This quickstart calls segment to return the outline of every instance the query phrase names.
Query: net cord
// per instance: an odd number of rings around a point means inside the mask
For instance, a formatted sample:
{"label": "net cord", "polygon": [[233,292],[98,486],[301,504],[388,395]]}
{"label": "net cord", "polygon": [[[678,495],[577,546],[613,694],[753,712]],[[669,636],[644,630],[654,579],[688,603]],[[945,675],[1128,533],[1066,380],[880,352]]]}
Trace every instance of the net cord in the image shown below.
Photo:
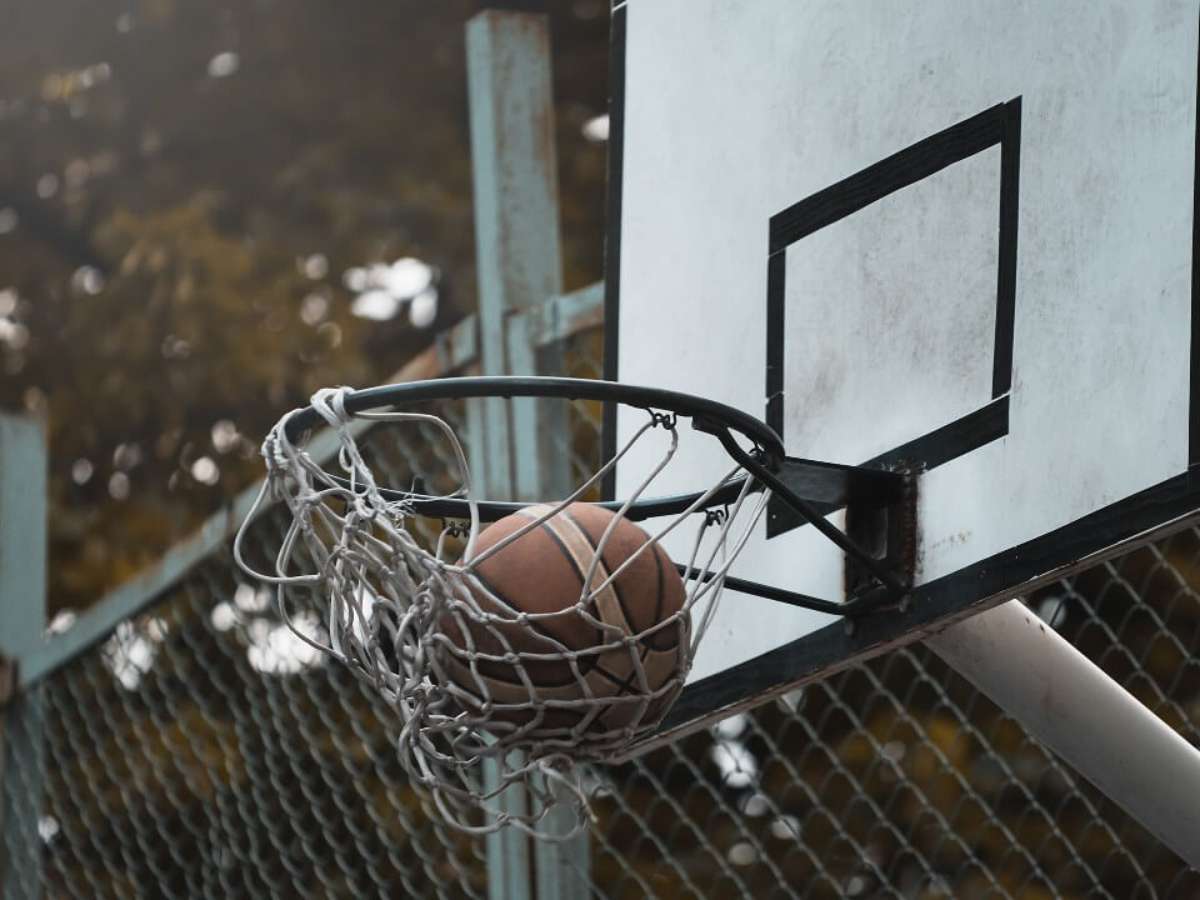
{"label": "net cord", "polygon": [[[583,765],[606,758],[654,727],[681,690],[700,643],[715,615],[726,575],[765,511],[770,494],[745,477],[733,502],[722,511],[703,511],[712,496],[744,472],[737,465],[610,570],[604,556],[625,515],[675,458],[680,443],[674,417],[651,413],[611,459],[562,500],[521,513],[528,520],[503,539],[477,553],[480,519],[465,452],[453,429],[439,416],[409,411],[346,411],[347,388],[319,390],[310,405],[338,437],[337,465],[347,477],[338,480],[287,435],[288,422],[299,410],[284,416],[262,445],[269,475],[234,541],[234,558],[243,571],[275,589],[278,614],[300,641],[341,663],[390,702],[402,724],[398,744],[402,764],[443,820],[465,831],[482,835],[510,825],[544,839],[567,839],[585,825],[589,810]],[[526,612],[492,591],[479,576],[479,567],[586,496],[648,432],[661,427],[668,433],[667,445],[605,526],[582,569],[580,595],[568,610]],[[409,492],[399,499],[386,498],[349,425],[354,418],[397,424],[431,426],[448,442],[459,470],[459,486],[443,495]],[[704,512],[686,554],[683,607],[638,631],[608,604],[619,580],[642,556],[699,512]],[[293,516],[268,573],[251,566],[242,548],[246,529],[273,495],[282,499]],[[442,527],[430,551],[416,537],[414,502],[440,497],[465,498],[470,516],[467,524]],[[648,675],[645,661],[654,637],[676,630],[675,666],[666,677]],[[296,624],[294,591],[324,605],[328,643]],[[594,644],[570,646],[546,626],[570,614],[597,634]],[[630,673],[620,690],[597,691],[591,671],[629,662]],[[560,802],[574,809],[576,826],[568,833],[543,828],[545,816]],[[530,676],[531,666],[563,665],[572,677],[564,686],[549,687]],[[514,783],[528,791],[528,812],[502,810],[496,799]],[[497,776],[485,785],[481,764],[492,760]],[[466,537],[458,562],[449,561],[454,540]],[[515,675],[517,681],[496,682],[497,670]],[[747,507],[751,511],[741,529],[732,528]]]}

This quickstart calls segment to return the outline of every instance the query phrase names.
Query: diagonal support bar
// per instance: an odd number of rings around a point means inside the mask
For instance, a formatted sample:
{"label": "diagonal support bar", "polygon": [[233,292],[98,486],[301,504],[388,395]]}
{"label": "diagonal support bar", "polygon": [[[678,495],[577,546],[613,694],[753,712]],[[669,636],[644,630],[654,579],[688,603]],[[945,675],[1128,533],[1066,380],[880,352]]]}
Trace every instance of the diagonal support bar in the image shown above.
{"label": "diagonal support bar", "polygon": [[1019,601],[1011,600],[929,637],[925,642],[933,651],[1028,730],[1193,867],[1200,867],[1200,751]]}

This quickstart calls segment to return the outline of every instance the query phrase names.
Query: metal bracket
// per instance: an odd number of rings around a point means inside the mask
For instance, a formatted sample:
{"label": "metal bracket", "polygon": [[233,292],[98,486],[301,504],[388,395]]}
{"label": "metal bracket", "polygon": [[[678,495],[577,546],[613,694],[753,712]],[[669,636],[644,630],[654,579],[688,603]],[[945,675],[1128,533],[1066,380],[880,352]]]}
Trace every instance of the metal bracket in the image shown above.
{"label": "metal bracket", "polygon": [[[693,418],[693,427],[717,437],[729,455],[799,518],[814,527],[846,553],[846,601],[837,603],[739,579],[725,582],[734,589],[805,608],[853,617],[887,607],[903,605],[911,588],[914,574],[916,515],[916,473],[860,467],[788,457],[773,458],[744,450],[724,425],[702,417]],[[829,513],[846,508],[846,532],[827,521]]]}
{"label": "metal bracket", "polygon": [[779,464],[777,474],[778,480],[794,494],[807,500],[819,512],[826,514],[845,507],[881,509],[902,501],[906,490],[906,475],[898,472],[789,457],[785,457]]}
{"label": "metal bracket", "polygon": [[[899,603],[912,585],[915,563],[916,473],[848,465],[785,457],[779,465],[778,478],[794,495],[808,500],[813,508],[824,515],[845,508],[845,535],[861,551],[897,578],[904,591],[880,590],[883,585],[867,571],[856,554],[847,551],[845,570],[845,602],[841,610],[846,614],[869,611],[887,603]],[[786,504],[788,499],[781,495],[780,500]]]}
{"label": "metal bracket", "polygon": [[905,589],[903,595],[881,594],[859,567],[847,556],[845,571],[845,592],[849,614],[864,612],[894,603],[904,608],[915,574],[917,526],[917,473],[910,471],[888,471],[893,489],[876,504],[866,499],[852,500],[846,504],[845,528],[847,535],[889,571],[895,574]]}
{"label": "metal bracket", "polygon": [[[846,509],[844,541],[834,540],[845,552],[845,602],[836,605],[840,614],[851,617],[903,603],[912,585],[915,565],[916,529],[916,473],[870,468],[786,457],[778,464],[777,479],[784,490],[775,489],[776,498],[803,519],[814,525],[809,510],[823,517],[841,509]],[[810,510],[797,509],[796,499],[807,501]],[[822,524],[837,531],[823,519]]]}
{"label": "metal bracket", "polygon": [[[777,474],[780,480],[792,493],[809,501],[814,509],[824,515],[846,508],[860,508],[876,509],[901,501],[905,490],[903,473],[880,468],[870,468],[786,457],[781,461]],[[783,496],[769,507],[767,532],[769,537],[774,537],[807,522],[805,518],[788,505]]]}

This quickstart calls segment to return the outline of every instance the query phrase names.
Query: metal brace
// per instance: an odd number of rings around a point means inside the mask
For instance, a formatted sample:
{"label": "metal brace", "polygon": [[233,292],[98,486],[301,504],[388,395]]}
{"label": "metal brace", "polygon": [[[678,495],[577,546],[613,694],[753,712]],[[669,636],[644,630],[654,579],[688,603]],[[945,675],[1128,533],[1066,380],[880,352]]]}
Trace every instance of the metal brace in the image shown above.
{"label": "metal brace", "polygon": [[[916,473],[869,468],[788,457],[773,460],[742,448],[722,424],[696,417],[693,427],[716,436],[728,454],[771,492],[794,517],[813,526],[846,553],[846,602],[837,603],[739,579],[725,579],[729,587],[797,606],[853,617],[887,607],[902,606],[911,589],[914,575],[916,535]],[[830,523],[825,516],[840,509],[847,509],[845,532]],[[768,525],[768,537],[786,529]]]}

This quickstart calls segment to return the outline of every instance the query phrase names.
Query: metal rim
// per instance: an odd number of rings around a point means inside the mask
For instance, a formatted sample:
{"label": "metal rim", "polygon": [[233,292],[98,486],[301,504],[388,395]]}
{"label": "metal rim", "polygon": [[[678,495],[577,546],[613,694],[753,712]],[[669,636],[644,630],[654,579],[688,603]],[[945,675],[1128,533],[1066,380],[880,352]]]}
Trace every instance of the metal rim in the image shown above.
{"label": "metal rim", "polygon": [[[516,397],[577,399],[616,403],[650,412],[663,411],[691,419],[696,429],[710,433],[712,424],[738,433],[754,443],[772,463],[785,457],[783,445],[777,433],[762,421],[738,409],[715,401],[679,392],[600,380],[539,376],[483,376],[424,380],[376,387],[349,392],[344,403],[348,413],[361,413],[376,409],[436,400],[500,397]],[[650,498],[632,504],[625,516],[634,521],[684,512],[704,494],[704,490],[689,494]],[[469,516],[468,501],[454,498],[414,499],[412,493],[383,489],[382,494],[389,499],[411,500],[417,513],[434,517],[463,518]],[[291,413],[284,428],[289,440],[298,441],[304,432],[325,423],[311,405]],[[534,502],[478,501],[477,506],[482,521],[496,521]],[[709,509],[727,506],[739,493],[746,478],[736,479],[720,489],[699,509]],[[623,505],[620,501],[607,501],[597,504],[614,510]]]}

